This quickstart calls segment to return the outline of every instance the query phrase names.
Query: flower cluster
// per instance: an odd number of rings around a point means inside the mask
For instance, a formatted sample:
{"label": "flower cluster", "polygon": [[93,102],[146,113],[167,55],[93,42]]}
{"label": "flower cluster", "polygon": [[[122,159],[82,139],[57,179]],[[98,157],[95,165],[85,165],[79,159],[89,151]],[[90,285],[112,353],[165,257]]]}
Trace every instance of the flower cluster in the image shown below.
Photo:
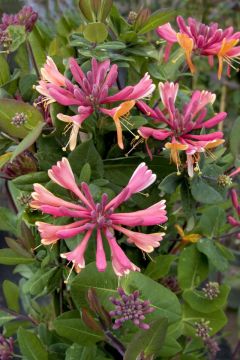
{"label": "flower cluster", "polygon": [[219,284],[220,283],[214,282],[208,282],[204,287],[202,290],[206,298],[212,300],[218,297],[220,293]]}
{"label": "flower cluster", "polygon": [[110,301],[115,305],[115,310],[111,311],[110,314],[111,317],[117,317],[114,322],[113,329],[117,329],[121,327],[123,323],[129,320],[133,322],[133,324],[141,328],[146,330],[150,328],[150,326],[142,321],[146,320],[145,319],[145,315],[153,312],[154,308],[150,306],[150,302],[147,300],[143,301],[139,298],[140,292],[136,290],[132,294],[128,295],[125,292],[121,287],[117,289],[119,295],[120,295],[121,299],[119,299],[114,297],[110,297]]}
{"label": "flower cluster", "polygon": [[159,246],[164,234],[160,233],[145,234],[126,229],[123,225],[134,227],[137,226],[146,226],[162,224],[167,221],[165,206],[165,200],[160,201],[146,209],[128,213],[115,212],[117,208],[134,194],[139,192],[150,186],[156,179],[156,175],[152,173],[144,163],[141,163],[134,172],[127,185],[116,197],[109,201],[107,194],[104,193],[100,203],[95,203],[88,186],[85,182],[81,184],[81,191],[75,181],[73,173],[67,158],[61,160],[47,172],[52,181],[64,188],[73,192],[81,203],[74,203],[58,198],[40,184],[35,184],[32,198],[31,207],[56,217],[67,217],[79,219],[67,225],[54,225],[42,222],[37,222],[36,224],[41,234],[43,244],[48,245],[56,243],[60,239],[67,239],[79,234],[85,234],[81,242],[74,250],[61,255],[80,269],[85,267],[84,255],[89,239],[95,237],[97,245],[96,260],[96,264],[98,271],[105,271],[107,264],[103,244],[102,235],[106,238],[111,251],[112,265],[115,272],[119,277],[131,271],[139,271],[140,269],[129,260],[117,242],[114,233],[116,231],[122,233],[127,236],[127,241],[131,244],[133,244],[143,251],[149,253]]}
{"label": "flower cluster", "polygon": [[31,6],[25,6],[16,14],[8,14],[4,13],[2,16],[2,22],[0,25],[0,32],[3,32],[7,30],[8,26],[13,25],[19,25],[24,26],[27,32],[31,32],[38,18],[38,13],[33,10]]}
{"label": "flower cluster", "polygon": [[187,19],[187,24],[181,16],[178,16],[176,20],[178,27],[178,33],[173,29],[169,23],[157,28],[157,34],[167,42],[165,53],[165,61],[167,61],[172,47],[174,43],[178,43],[185,53],[187,63],[192,73],[194,73],[196,69],[192,61],[192,55],[193,53],[200,56],[207,56],[210,65],[212,66],[214,62],[214,57],[217,57],[219,63],[218,72],[218,77],[220,80],[222,73],[224,60],[228,66],[228,75],[230,72],[230,67],[237,68],[231,63],[235,61],[238,65],[240,53],[240,46],[235,46],[239,43],[240,37],[240,32],[234,33],[233,27],[229,27],[224,30],[220,29],[217,23],[210,24],[209,26],[199,22],[191,17]]}
{"label": "flower cluster", "polygon": [[[159,84],[159,90],[161,99],[164,107],[164,112],[157,108],[152,109],[142,101],[138,101],[138,107],[148,116],[154,119],[154,122],[158,124],[165,124],[165,128],[160,128],[140,127],[139,132],[146,140],[150,137],[163,141],[170,138],[170,142],[165,142],[165,148],[171,150],[171,159],[177,166],[179,174],[179,168],[181,164],[179,155],[179,151],[185,151],[187,158],[187,164],[189,176],[193,176],[194,165],[197,170],[198,167],[199,154],[217,146],[224,142],[222,131],[217,131],[207,134],[196,134],[196,131],[203,129],[210,129],[226,118],[227,114],[223,112],[217,114],[206,121],[207,109],[207,105],[214,103],[216,96],[212,92],[195,90],[190,100],[183,108],[181,112],[175,107],[175,103],[178,92],[178,84],[166,82]],[[151,156],[151,151],[147,148],[150,156]]]}
{"label": "flower cluster", "polygon": [[210,337],[209,332],[212,330],[209,326],[209,321],[204,321],[206,320],[202,319],[198,322],[195,322],[195,330],[196,328],[195,335],[198,337],[202,338],[204,340],[208,339]]}
{"label": "flower cluster", "polygon": [[[73,83],[59,72],[53,60],[49,56],[45,65],[41,70],[42,79],[40,80],[36,90],[45,97],[47,104],[56,101],[60,104],[68,106],[73,105],[78,106],[78,114],[71,116],[62,114],[58,114],[58,119],[72,125],[72,129],[69,142],[70,151],[74,149],[76,145],[78,132],[84,120],[95,112],[100,112],[112,117],[116,127],[117,133],[118,144],[120,148],[124,147],[123,142],[121,124],[120,120],[124,115],[128,113],[135,104],[135,101],[150,96],[154,90],[155,87],[147,72],[144,76],[135,86],[128,86],[113,95],[109,95],[109,91],[114,85],[118,76],[118,68],[117,64],[111,65],[109,59],[99,63],[94,57],[91,64],[93,68],[85,74],[74,58],[69,59],[69,67],[72,74],[73,78],[76,83]],[[121,104],[111,109],[103,107],[103,105],[115,103],[120,101]]]}
{"label": "flower cluster", "polygon": [[12,337],[8,338],[6,338],[2,335],[0,335],[0,359],[3,360],[8,360],[13,359],[14,345],[14,341]]}

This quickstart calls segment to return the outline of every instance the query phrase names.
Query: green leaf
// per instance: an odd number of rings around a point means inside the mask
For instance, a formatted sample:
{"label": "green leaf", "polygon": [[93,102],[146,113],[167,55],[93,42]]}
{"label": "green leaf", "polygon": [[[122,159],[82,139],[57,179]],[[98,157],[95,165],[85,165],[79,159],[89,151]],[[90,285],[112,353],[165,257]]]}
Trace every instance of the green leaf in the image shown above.
{"label": "green leaf", "polygon": [[3,55],[0,55],[0,66],[1,70],[0,75],[0,86],[4,85],[6,82],[10,80],[10,71],[8,63]]}
{"label": "green leaf", "polygon": [[110,264],[105,272],[101,273],[97,271],[95,263],[91,263],[71,282],[71,292],[73,300],[78,308],[85,307],[89,308],[89,304],[87,300],[87,295],[88,289],[92,288],[96,290],[98,296],[101,302],[106,307],[107,311],[113,308],[109,300],[109,296],[117,296],[117,287],[121,286],[127,293],[131,293],[135,290],[140,290],[142,299],[148,299],[155,310],[153,313],[148,315],[148,319],[153,319],[158,315],[167,317],[170,323],[178,320],[180,316],[180,305],[176,295],[166,288],[141,273],[132,272],[126,277],[122,277],[119,282],[113,271]]}
{"label": "green leaf", "polygon": [[101,333],[94,332],[93,330],[87,327],[81,319],[75,318],[66,318],[67,313],[64,314],[64,315],[57,318],[53,323],[54,328],[57,333],[61,336],[71,341],[81,345],[84,346],[90,346],[104,339],[104,335]]}
{"label": "green leaf", "polygon": [[13,161],[16,156],[17,156],[27,149],[37,140],[40,135],[45,124],[43,122],[39,122],[26,136],[17,146],[13,152],[12,154],[11,161]]}
{"label": "green leaf", "polygon": [[[0,130],[4,132],[13,137],[24,138],[28,134],[30,130],[35,129],[36,125],[43,122],[43,118],[41,113],[34,107],[29,104],[17,100],[11,99],[0,99]],[[16,113],[24,113],[27,118],[25,124],[19,127],[14,126],[11,122]]]}
{"label": "green leaf", "polygon": [[124,356],[124,360],[136,360],[139,354],[143,353],[145,356],[149,356],[158,355],[161,349],[165,339],[167,331],[168,324],[168,320],[163,317],[158,317],[158,318],[149,323],[150,327],[147,331],[142,329],[137,332],[131,340],[127,348],[126,352]]}
{"label": "green leaf", "polygon": [[8,152],[0,156],[0,170],[3,166],[4,168],[4,165],[8,163],[11,158],[12,154],[12,152]]}
{"label": "green leaf", "polygon": [[183,325],[181,320],[177,321],[179,322],[172,323],[172,324],[168,326],[166,337],[163,345],[159,353],[159,356],[166,358],[171,357],[182,350],[181,346],[176,339],[177,339],[182,335]]}
{"label": "green leaf", "polygon": [[113,4],[113,0],[101,0],[101,5],[98,12],[97,16],[97,20],[100,21],[104,22],[108,16],[111,10]]}
{"label": "green leaf", "polygon": [[20,78],[19,85],[19,89],[22,97],[24,101],[28,101],[31,100],[34,94],[33,90],[33,86],[36,82],[37,80],[37,76],[33,74],[28,74]]}
{"label": "green leaf", "polygon": [[18,229],[17,226],[17,218],[15,214],[9,209],[8,208],[0,207],[0,230],[4,231],[8,231],[17,236],[19,235]]}
{"label": "green leaf", "polygon": [[159,11],[154,12],[148,19],[146,23],[144,25],[139,31],[138,29],[138,34],[145,34],[145,33],[155,29],[159,26],[171,21],[176,15],[176,11],[174,10],[168,10],[163,12],[162,10],[157,10]]}
{"label": "green leaf", "polygon": [[65,360],[91,360],[96,358],[96,353],[97,349],[96,346],[93,346],[83,347],[77,344],[73,344],[66,352],[66,356]]}
{"label": "green leaf", "polygon": [[23,328],[19,328],[17,335],[19,345],[22,355],[23,355],[29,360],[48,360],[48,354],[46,350],[38,337],[34,333]]}
{"label": "green leaf", "polygon": [[218,203],[223,201],[223,199],[222,195],[211,186],[208,184],[206,180],[199,176],[195,176],[192,180],[191,186],[191,190],[192,194],[196,201],[198,201],[201,203],[209,204],[213,204]]}
{"label": "green leaf", "polygon": [[200,312],[205,313],[210,313],[218,310],[224,307],[226,304],[230,289],[227,285],[220,285],[219,288],[220,292],[218,296],[212,300],[208,299],[202,291],[186,289],[183,293],[183,298],[189,305],[193,309]]}
{"label": "green leaf", "polygon": [[91,0],[79,0],[79,6],[80,10],[84,16],[88,21],[94,21],[95,19],[94,12],[93,14]]}
{"label": "green leaf", "polygon": [[4,280],[2,287],[3,287],[3,292],[5,300],[9,309],[15,311],[15,312],[19,312],[20,308],[19,301],[19,287],[14,283],[8,280]]}
{"label": "green leaf", "polygon": [[210,263],[218,270],[222,272],[224,272],[228,269],[228,265],[229,265],[227,260],[224,256],[219,248],[215,245],[215,241],[205,238],[203,238],[198,241],[197,246],[198,250],[202,253],[206,255]]}
{"label": "green leaf", "polygon": [[60,269],[57,267],[55,267],[48,270],[44,269],[39,269],[29,280],[29,281],[24,284],[24,292],[28,292],[32,295],[37,295],[42,293],[47,287],[49,283],[52,283],[54,276],[58,273]]}
{"label": "green leaf", "polygon": [[18,254],[12,250],[7,248],[3,248],[5,249],[0,249],[0,264],[7,265],[27,264],[30,264],[36,261],[35,259],[27,257],[24,257]]}
{"label": "green leaf", "polygon": [[0,311],[0,326],[5,325],[3,324],[7,323],[12,320],[16,318],[12,315],[4,311]]}
{"label": "green leaf", "polygon": [[184,248],[181,253],[179,258],[178,269],[178,279],[180,287],[183,289],[193,288],[200,284],[208,275],[208,265],[206,257],[201,254],[197,249],[195,244],[189,246]]}
{"label": "green leaf", "polygon": [[10,52],[17,50],[20,45],[25,42],[26,38],[26,35],[25,26],[17,25],[9,25],[7,29],[8,34],[9,34],[12,41],[11,40],[11,44],[9,48]]}
{"label": "green leaf", "polygon": [[177,175],[177,173],[175,172],[166,176],[159,185],[158,188],[166,193],[171,194],[173,193],[181,182],[182,180],[181,176]]}
{"label": "green leaf", "polygon": [[229,137],[230,143],[230,149],[235,159],[239,158],[240,150],[240,141],[239,137],[240,129],[240,115],[235,121],[232,127],[231,132]]}
{"label": "green leaf", "polygon": [[46,47],[47,47],[49,43],[48,32],[47,34],[46,24],[44,24],[45,28],[45,30],[38,21],[29,35],[28,40],[33,52],[36,63],[37,63],[38,69],[40,69],[46,61],[47,54]]}
{"label": "green leaf", "polygon": [[80,182],[84,182],[88,183],[90,182],[91,174],[91,168],[89,164],[90,163],[85,163],[87,164],[84,164],[80,173],[79,180]]}
{"label": "green leaf", "polygon": [[103,177],[103,163],[101,158],[94,145],[92,140],[89,140],[77,146],[75,150],[70,153],[69,158],[68,158],[73,170],[76,174],[80,174],[81,171],[83,166],[87,163],[90,165],[92,172],[92,177],[95,178]]}
{"label": "green leaf", "polygon": [[158,256],[153,258],[153,261],[150,262],[145,271],[144,274],[150,277],[151,279],[156,280],[157,280],[163,277],[168,274],[170,267],[172,263],[176,258],[176,256],[174,255],[160,255]]}
{"label": "green leaf", "polygon": [[97,23],[93,22],[95,23],[90,23],[86,25],[83,32],[84,38],[91,42],[96,43],[100,43],[104,41],[107,37],[108,35],[108,31],[106,26],[104,23],[98,22]]}
{"label": "green leaf", "polygon": [[[133,173],[136,168],[142,160],[136,156],[132,156],[128,158],[125,157],[116,159],[108,159],[104,160],[104,173],[106,178],[113,183],[120,186],[126,186],[126,184],[129,180]],[[161,156],[153,156],[153,161],[146,159],[146,163],[153,172],[158,174],[158,179],[160,180],[166,176],[170,172],[173,170],[173,166],[169,164],[169,160]]]}
{"label": "green leaf", "polygon": [[175,80],[177,74],[178,74],[180,66],[185,62],[185,58],[184,54],[183,49],[179,48],[180,49],[175,50],[170,56],[168,61],[159,65],[159,76],[160,74],[162,76],[161,81],[162,79],[167,80]]}
{"label": "green leaf", "polygon": [[222,225],[226,223],[226,217],[225,212],[222,208],[215,206],[205,209],[200,219],[198,226],[198,231],[202,234],[209,237],[218,236],[220,232]]}
{"label": "green leaf", "polygon": [[32,173],[31,173],[24,175],[18,177],[12,180],[12,182],[19,190],[26,191],[31,191],[33,188],[33,184],[36,183],[44,184],[48,182],[49,180],[49,178],[47,172],[43,171],[38,172]]}

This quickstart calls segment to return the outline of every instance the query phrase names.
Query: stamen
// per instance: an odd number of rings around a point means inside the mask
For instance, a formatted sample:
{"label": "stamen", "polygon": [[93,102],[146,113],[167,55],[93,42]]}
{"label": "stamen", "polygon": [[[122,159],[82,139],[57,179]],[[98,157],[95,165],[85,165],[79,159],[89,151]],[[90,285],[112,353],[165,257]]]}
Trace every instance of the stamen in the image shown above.
{"label": "stamen", "polygon": [[41,243],[39,245],[34,248],[31,249],[32,252],[36,251],[36,250],[42,246],[44,245]]}
{"label": "stamen", "polygon": [[[122,117],[121,116],[120,121],[121,125],[125,127],[135,138],[137,136],[128,128],[126,124],[125,124],[121,121]],[[124,120],[125,120],[125,119],[124,118]]]}
{"label": "stamen", "polygon": [[65,281],[64,279],[64,283],[67,284],[72,273],[75,266],[75,264],[73,260],[73,264],[67,277]]}
{"label": "stamen", "polygon": [[[144,142],[144,138],[141,137],[141,139],[139,135],[136,135],[134,139],[131,142],[132,147],[125,155],[127,158],[129,154],[140,144]],[[135,145],[134,143],[135,141]]]}
{"label": "stamen", "polygon": [[149,193],[137,192],[140,194],[146,197],[149,197]]}

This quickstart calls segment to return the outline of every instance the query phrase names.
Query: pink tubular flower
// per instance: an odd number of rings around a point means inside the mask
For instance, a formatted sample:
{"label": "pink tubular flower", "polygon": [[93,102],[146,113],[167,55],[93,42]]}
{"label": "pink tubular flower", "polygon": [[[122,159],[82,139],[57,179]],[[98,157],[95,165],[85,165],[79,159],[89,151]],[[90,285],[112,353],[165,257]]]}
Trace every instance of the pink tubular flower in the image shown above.
{"label": "pink tubular flower", "polygon": [[[109,95],[109,91],[114,85],[117,79],[118,73],[118,65],[110,65],[110,60],[106,60],[100,63],[96,59],[92,58],[92,69],[85,74],[74,58],[69,59],[69,67],[76,84],[72,83],[59,72],[52,59],[48,56],[47,62],[41,70],[42,78],[36,88],[39,93],[45,96],[47,101],[51,102],[55,101],[65,106],[74,105],[78,106],[78,114],[73,116],[69,116],[62,114],[58,114],[59,120],[73,124],[73,130],[70,136],[70,151],[75,148],[77,140],[77,135],[83,121],[89,117],[95,111],[104,113],[112,117],[115,123],[117,130],[118,144],[120,148],[123,148],[122,133],[120,122],[121,117],[127,114],[134,105],[136,100],[149,97],[155,89],[155,87],[147,72],[144,76],[135,86],[128,86],[113,95]],[[116,103],[121,102],[117,107],[110,109],[103,107],[104,104]]]}
{"label": "pink tubular flower", "polygon": [[234,216],[236,217],[230,216],[228,216],[228,220],[229,224],[230,224],[234,227],[239,229],[239,233],[237,235],[238,238],[240,238],[240,218],[239,220],[240,214],[240,205],[238,200],[238,196],[236,191],[235,189],[231,189],[230,191],[231,201],[232,199],[232,204],[235,210],[236,215]]}
{"label": "pink tubular flower", "polygon": [[[170,138],[170,142],[165,142],[165,148],[170,149],[172,161],[177,165],[178,173],[180,164],[179,151],[183,150],[186,151],[189,176],[193,177],[193,165],[198,163],[199,153],[215,147],[224,142],[223,138],[223,133],[219,131],[206,134],[196,134],[196,130],[212,128],[220,122],[224,120],[227,115],[224,111],[205,121],[207,111],[206,106],[215,102],[215,95],[207,91],[194,91],[189,102],[183,106],[182,114],[175,106],[175,102],[178,91],[178,84],[166,82],[167,83],[159,83],[159,90],[164,109],[163,113],[159,108],[152,109],[143,102],[138,102],[138,106],[142,112],[151,117],[158,123],[163,123],[167,126],[164,128],[157,128],[141,127],[139,130],[140,135],[147,140],[150,137],[163,141]],[[148,150],[150,157],[151,155],[149,148]]]}
{"label": "pink tubular flower", "polygon": [[31,207],[56,217],[67,217],[74,218],[75,221],[66,225],[54,225],[42,222],[36,223],[44,245],[48,245],[56,243],[60,239],[67,239],[81,233],[85,234],[80,244],[72,251],[61,255],[80,269],[85,267],[84,255],[90,238],[95,230],[94,236],[96,236],[96,264],[98,271],[105,271],[107,265],[106,260],[103,243],[103,236],[107,241],[111,250],[112,264],[115,273],[119,276],[126,274],[130,271],[140,271],[140,269],[129,260],[117,242],[114,234],[114,230],[120,232],[127,236],[128,242],[135,245],[142,250],[146,252],[151,252],[159,245],[165,233],[145,234],[126,229],[120,225],[133,227],[138,226],[145,226],[161,224],[167,221],[165,206],[165,200],[160,201],[146,209],[128,213],[119,213],[115,211],[121,204],[129,199],[132,195],[145,189],[151,185],[156,179],[156,175],[143,163],[138,166],[134,172],[127,185],[116,197],[109,201],[107,194],[103,194],[100,203],[95,203],[88,186],[85,182],[81,184],[81,190],[76,183],[68,159],[64,158],[51,168],[48,173],[52,181],[64,188],[73,192],[79,200],[77,203],[66,201],[54,195],[40,184],[34,184],[34,191],[32,197]]}
{"label": "pink tubular flower", "polygon": [[237,64],[238,62],[240,54],[240,46],[236,46],[240,38],[240,32],[233,33],[233,28],[229,27],[224,30],[219,28],[217,23],[210,24],[209,26],[199,22],[191,17],[187,19],[187,24],[181,16],[178,16],[176,20],[179,29],[178,33],[173,29],[169,23],[166,24],[157,28],[157,34],[167,42],[164,59],[167,61],[172,47],[174,43],[178,43],[185,52],[186,60],[191,71],[193,74],[195,71],[195,67],[192,61],[192,54],[203,56],[207,56],[210,65],[213,65],[213,60],[214,56],[217,56],[219,62],[218,77],[220,80],[223,67],[223,60],[228,64],[228,75],[231,66],[235,68],[230,62],[236,60]]}

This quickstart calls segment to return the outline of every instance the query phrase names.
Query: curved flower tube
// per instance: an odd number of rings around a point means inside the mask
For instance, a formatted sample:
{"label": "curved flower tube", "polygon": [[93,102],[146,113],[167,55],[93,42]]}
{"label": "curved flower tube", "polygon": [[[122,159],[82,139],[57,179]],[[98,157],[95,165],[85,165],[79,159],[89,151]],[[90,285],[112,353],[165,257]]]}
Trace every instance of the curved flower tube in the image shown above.
{"label": "curved flower tube", "polygon": [[133,195],[149,187],[156,180],[156,176],[143,162],[137,167],[125,188],[109,202],[107,194],[103,194],[100,203],[95,203],[88,186],[85,182],[81,184],[81,190],[76,183],[68,159],[64,158],[48,171],[49,176],[53,182],[64,188],[69,190],[75,194],[79,201],[75,203],[63,200],[54,195],[40,184],[34,184],[34,190],[32,197],[31,207],[56,217],[60,217],[67,216],[76,220],[66,225],[54,225],[43,222],[37,222],[36,224],[41,235],[43,245],[48,245],[56,243],[60,239],[67,239],[79,234],[84,234],[82,241],[75,249],[61,256],[74,264],[74,266],[80,269],[85,267],[84,253],[91,238],[96,237],[96,264],[98,271],[105,271],[107,264],[103,244],[103,238],[105,238],[111,250],[112,264],[115,273],[119,276],[126,274],[130,271],[140,271],[140,269],[129,260],[117,242],[114,232],[120,232],[127,236],[128,242],[136,246],[147,253],[154,251],[154,248],[158,247],[165,234],[161,232],[152,234],[145,234],[126,229],[122,224],[130,227],[156,225],[167,222],[165,200],[160,201],[146,209],[128,213],[116,212],[116,209]]}

